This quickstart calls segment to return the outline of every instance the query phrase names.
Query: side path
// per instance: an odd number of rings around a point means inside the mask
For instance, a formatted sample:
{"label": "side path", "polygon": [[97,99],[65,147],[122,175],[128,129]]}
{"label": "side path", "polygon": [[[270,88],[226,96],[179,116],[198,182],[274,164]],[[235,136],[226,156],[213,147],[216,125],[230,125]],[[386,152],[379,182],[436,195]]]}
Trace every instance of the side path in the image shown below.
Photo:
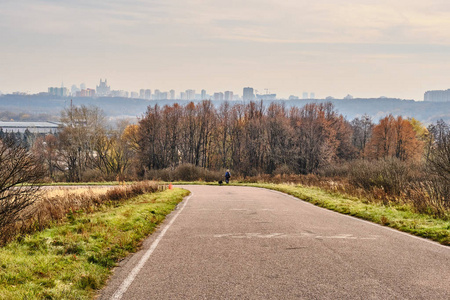
{"label": "side path", "polygon": [[257,188],[224,186],[184,186],[194,194],[189,200],[185,200],[176,211],[171,214],[162,227],[145,242],[143,250],[122,263],[105,289],[101,293],[100,299],[297,299],[450,299],[450,248],[386,228],[323,209],[280,193]]}

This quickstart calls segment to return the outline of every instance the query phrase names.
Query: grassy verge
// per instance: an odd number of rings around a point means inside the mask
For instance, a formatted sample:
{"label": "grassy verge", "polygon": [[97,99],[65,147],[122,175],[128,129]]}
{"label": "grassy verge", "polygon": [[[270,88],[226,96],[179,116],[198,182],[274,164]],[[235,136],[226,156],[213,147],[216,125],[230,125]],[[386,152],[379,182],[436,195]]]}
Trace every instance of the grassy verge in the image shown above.
{"label": "grassy verge", "polygon": [[110,207],[92,214],[78,213],[68,215],[66,222],[62,224],[28,236],[20,240],[12,242],[0,249],[0,299],[89,299],[94,295],[95,291],[103,286],[110,274],[117,261],[138,249],[143,239],[154,230],[159,223],[169,214],[188,192],[179,188],[151,194],[140,195],[122,203],[116,207]]}
{"label": "grassy verge", "polygon": [[450,246],[450,221],[440,219],[424,214],[413,213],[413,208],[407,205],[392,204],[390,205],[384,205],[380,203],[370,203],[366,200],[329,192],[319,188],[285,184],[247,183],[241,185],[265,188],[282,192],[312,203],[318,206],[332,210],[341,213],[353,216],[402,231],[433,240],[442,244]]}
{"label": "grassy verge", "polygon": [[[353,216],[418,236],[433,240],[444,245],[450,246],[450,220],[441,219],[425,214],[415,213],[413,207],[406,205],[395,204],[385,205],[381,203],[373,203],[365,199],[361,199],[327,191],[321,188],[290,184],[252,183],[238,183],[234,182],[232,185],[257,187],[270,189],[282,192],[314,204],[315,205],[341,213]],[[193,184],[218,185],[218,183],[190,182],[177,182],[173,184]]]}

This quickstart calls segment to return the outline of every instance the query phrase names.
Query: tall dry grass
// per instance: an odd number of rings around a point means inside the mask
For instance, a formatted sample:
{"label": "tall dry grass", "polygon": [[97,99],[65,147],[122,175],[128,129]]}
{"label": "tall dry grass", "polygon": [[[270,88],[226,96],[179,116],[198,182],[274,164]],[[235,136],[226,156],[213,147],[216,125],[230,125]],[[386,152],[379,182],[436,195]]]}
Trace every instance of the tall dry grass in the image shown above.
{"label": "tall dry grass", "polygon": [[132,197],[146,193],[152,193],[166,189],[164,186],[152,181],[146,181],[124,186],[97,188],[58,188],[47,190],[43,190],[38,194],[35,202],[20,214],[18,221],[13,224],[0,228],[0,245],[3,245],[9,241],[17,237],[47,228],[51,225],[65,220],[73,214],[79,212],[83,212],[90,213],[98,210],[105,206],[115,205]]}
{"label": "tall dry grass", "polygon": [[388,204],[409,204],[416,212],[428,214],[439,218],[450,219],[450,187],[438,177],[428,174],[423,166],[419,163],[404,162],[393,159],[387,159],[378,161],[367,161],[359,160],[334,166],[329,166],[316,174],[303,175],[291,174],[261,175],[237,179],[242,182],[287,183],[300,184],[305,186],[318,187],[333,193],[337,193],[365,199],[369,202]]}

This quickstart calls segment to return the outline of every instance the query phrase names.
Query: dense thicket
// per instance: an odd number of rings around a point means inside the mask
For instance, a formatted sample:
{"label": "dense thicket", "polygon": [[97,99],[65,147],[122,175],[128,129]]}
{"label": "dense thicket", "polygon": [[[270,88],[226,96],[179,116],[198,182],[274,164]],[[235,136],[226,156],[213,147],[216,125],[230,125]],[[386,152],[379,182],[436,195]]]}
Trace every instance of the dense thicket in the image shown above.
{"label": "dense thicket", "polygon": [[217,109],[208,100],[195,105],[191,103],[185,106],[176,105],[161,107],[157,105],[148,108],[147,112],[139,123],[138,135],[139,157],[146,170],[167,168],[187,163],[210,169],[231,168],[236,172],[246,175],[252,175],[260,173],[272,173],[278,168],[283,167],[291,172],[310,173],[329,163],[353,157],[356,151],[351,141],[351,126],[345,119],[334,111],[331,104],[309,104],[302,108],[292,108],[288,110],[282,105],[273,103],[266,108],[262,102],[251,102],[246,105],[239,104],[231,106],[227,102]]}
{"label": "dense thicket", "polygon": [[281,167],[287,172],[305,174],[312,173],[325,166],[359,157],[381,158],[395,157],[403,161],[420,158],[422,143],[418,138],[410,120],[388,116],[375,126],[367,116],[348,122],[343,116],[338,114],[331,103],[308,104],[301,108],[294,107],[287,110],[283,104],[272,103],[266,108],[262,102],[251,102],[246,105],[238,104],[231,106],[226,102],[217,109],[208,100],[195,105],[191,103],[185,106],[175,105],[162,107],[157,105],[149,107],[139,124],[138,131],[139,157],[145,169],[162,169],[187,163],[210,169],[231,168],[236,172],[246,175],[253,175],[261,173],[271,174]]}

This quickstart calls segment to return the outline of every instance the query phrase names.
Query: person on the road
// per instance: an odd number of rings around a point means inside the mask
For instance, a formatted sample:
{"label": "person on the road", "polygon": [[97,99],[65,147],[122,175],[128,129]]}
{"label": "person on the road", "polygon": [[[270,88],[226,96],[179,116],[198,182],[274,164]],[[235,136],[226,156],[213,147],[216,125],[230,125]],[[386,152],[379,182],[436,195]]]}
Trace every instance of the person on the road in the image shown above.
{"label": "person on the road", "polygon": [[228,185],[231,175],[230,170],[229,172],[228,168],[225,174],[225,181]]}

